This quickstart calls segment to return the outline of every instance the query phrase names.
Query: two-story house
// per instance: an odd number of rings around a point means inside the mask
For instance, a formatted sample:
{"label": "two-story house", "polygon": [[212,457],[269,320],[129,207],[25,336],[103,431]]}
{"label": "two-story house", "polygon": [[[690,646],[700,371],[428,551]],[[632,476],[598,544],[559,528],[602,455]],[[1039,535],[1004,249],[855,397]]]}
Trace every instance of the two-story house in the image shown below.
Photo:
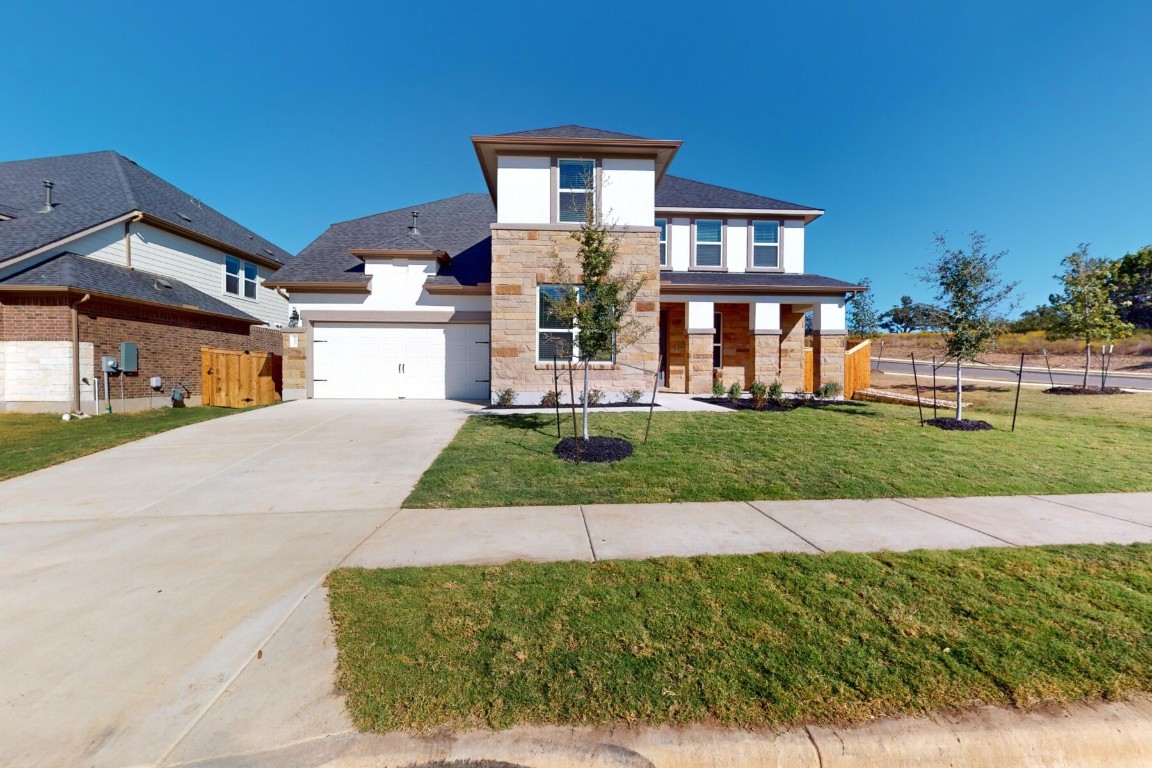
{"label": "two-story house", "polygon": [[108,151],[0,163],[0,411],[95,411],[104,356],[120,359],[123,343],[136,349],[136,370],[114,378],[115,410],[167,402],[148,385],[152,377],[160,377],[166,392],[183,382],[193,404],[200,396],[202,347],[280,352],[282,335],[276,328],[290,321],[287,297],[263,285],[291,254],[117,153]]}
{"label": "two-story house", "polygon": [[649,387],[657,370],[667,390],[708,393],[715,377],[743,384],[780,380],[789,392],[803,386],[804,313],[813,312],[814,380],[843,382],[846,300],[864,288],[805,271],[804,229],[824,211],[673,176],[667,172],[682,142],[650,139],[576,126],[472,138],[489,194],[466,194],[335,224],[275,276],[272,284],[287,290],[301,321],[295,360],[286,362],[285,397],[388,397],[486,399],[508,387],[529,404],[553,387],[558,352],[573,329],[559,327],[547,298],[554,286],[556,258],[575,261],[577,245],[571,237],[590,207],[619,237],[619,268],[644,276],[632,312],[650,331],[612,360],[593,363],[593,385],[614,396],[628,389]]}

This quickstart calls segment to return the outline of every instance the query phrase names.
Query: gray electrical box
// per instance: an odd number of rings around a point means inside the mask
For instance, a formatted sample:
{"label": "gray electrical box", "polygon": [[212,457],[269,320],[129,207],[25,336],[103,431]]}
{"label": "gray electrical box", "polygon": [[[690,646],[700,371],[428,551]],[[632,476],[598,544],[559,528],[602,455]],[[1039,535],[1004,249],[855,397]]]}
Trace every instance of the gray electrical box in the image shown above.
{"label": "gray electrical box", "polygon": [[101,357],[101,372],[106,373],[116,373],[120,370],[116,357],[106,355]]}
{"label": "gray electrical box", "polygon": [[122,342],[120,345],[120,371],[127,373],[138,373],[138,349],[136,343],[128,342]]}

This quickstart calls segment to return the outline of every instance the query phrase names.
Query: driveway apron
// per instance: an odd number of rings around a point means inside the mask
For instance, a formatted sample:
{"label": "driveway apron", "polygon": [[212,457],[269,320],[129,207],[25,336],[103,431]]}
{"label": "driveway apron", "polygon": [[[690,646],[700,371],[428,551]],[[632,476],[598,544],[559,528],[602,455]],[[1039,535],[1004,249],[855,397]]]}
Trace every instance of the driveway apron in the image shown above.
{"label": "driveway apron", "polygon": [[[302,401],[193,425],[0,483],[0,766],[154,766],[169,757],[215,706],[227,702],[226,691],[253,663],[290,659],[329,658],[322,577],[394,513],[415,482],[476,406],[450,401]],[[341,708],[330,705],[319,710],[326,731],[346,725]],[[336,701],[329,674],[320,675],[311,696]],[[278,705],[314,707],[285,696]]]}

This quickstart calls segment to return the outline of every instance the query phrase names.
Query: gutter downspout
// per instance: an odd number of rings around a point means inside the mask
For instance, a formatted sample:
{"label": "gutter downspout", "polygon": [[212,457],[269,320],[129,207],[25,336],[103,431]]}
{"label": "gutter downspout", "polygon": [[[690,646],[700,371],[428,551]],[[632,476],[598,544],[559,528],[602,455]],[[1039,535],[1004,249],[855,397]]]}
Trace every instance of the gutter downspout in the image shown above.
{"label": "gutter downspout", "polygon": [[81,414],[80,393],[80,342],[78,312],[78,306],[88,301],[91,297],[91,293],[85,293],[83,297],[71,304],[72,344],[72,371],[73,375],[72,398],[72,414]]}
{"label": "gutter downspout", "polygon": [[126,262],[126,266],[129,270],[133,268],[132,263],[131,228],[131,224],[143,220],[143,212],[137,212],[132,218],[128,219],[124,222],[124,238]]}

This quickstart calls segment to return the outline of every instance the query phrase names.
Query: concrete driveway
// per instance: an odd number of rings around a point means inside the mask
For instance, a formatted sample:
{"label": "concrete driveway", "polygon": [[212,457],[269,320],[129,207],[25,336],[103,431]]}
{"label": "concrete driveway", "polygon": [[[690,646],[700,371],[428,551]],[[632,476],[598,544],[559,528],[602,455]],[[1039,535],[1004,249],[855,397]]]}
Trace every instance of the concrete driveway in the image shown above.
{"label": "concrete driveway", "polygon": [[330,679],[334,658],[321,579],[395,512],[408,491],[476,406],[442,401],[303,401],[182,428],[0,484],[0,766],[152,766],[245,752],[351,728]]}

